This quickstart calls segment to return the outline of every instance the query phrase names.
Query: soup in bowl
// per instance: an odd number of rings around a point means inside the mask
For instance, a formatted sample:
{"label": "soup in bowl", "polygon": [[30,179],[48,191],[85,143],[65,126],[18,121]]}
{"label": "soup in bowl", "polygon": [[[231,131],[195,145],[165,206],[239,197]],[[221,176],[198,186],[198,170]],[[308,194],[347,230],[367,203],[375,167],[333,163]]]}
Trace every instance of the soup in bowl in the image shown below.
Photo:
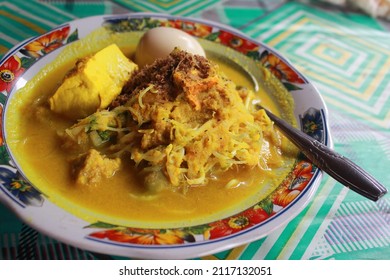
{"label": "soup in bowl", "polygon": [[[318,181],[318,172],[274,126],[265,113],[255,105],[260,104],[295,125],[301,125],[295,116],[296,100],[292,91],[306,90],[310,93],[316,93],[308,82],[284,60],[271,50],[231,30],[205,22],[188,22],[159,15],[145,17],[141,15],[125,17],[84,19],[99,22],[98,26],[82,38],[78,38],[82,23],[62,27],[52,32],[62,39],[63,46],[48,54],[41,55],[19,79],[20,84],[27,80],[24,85],[16,84],[7,101],[3,123],[6,146],[11,162],[3,168],[10,178],[6,191],[14,202],[21,199],[21,194],[10,188],[26,188],[29,198],[18,202],[32,213],[48,207],[60,212],[65,224],[82,233],[83,241],[77,240],[76,246],[106,252],[108,246],[114,248],[113,254],[132,256],[135,248],[148,251],[149,246],[184,251],[183,257],[208,253],[218,247],[213,241],[224,242],[230,246],[255,238],[253,233],[263,227],[271,227],[289,209],[301,209],[316,188],[311,186]],[[181,30],[193,36],[204,50],[206,57],[177,48],[147,65],[137,65],[136,50],[145,33],[157,26],[162,26]],[[72,244],[75,240],[59,231],[53,234],[52,225],[43,226],[41,222],[39,229]],[[27,42],[12,57],[21,61],[33,56]],[[321,110],[308,107],[299,121],[322,115]],[[294,74],[281,76],[274,68],[275,62]],[[308,132],[321,137],[326,142],[326,130]],[[246,45],[247,50],[231,44],[237,40]],[[146,252],[146,257],[161,257],[160,253],[153,256]],[[234,237],[238,239],[234,243],[227,240]],[[187,248],[195,244],[196,250]],[[252,236],[247,240],[246,231]],[[34,221],[32,227],[40,223]]]}

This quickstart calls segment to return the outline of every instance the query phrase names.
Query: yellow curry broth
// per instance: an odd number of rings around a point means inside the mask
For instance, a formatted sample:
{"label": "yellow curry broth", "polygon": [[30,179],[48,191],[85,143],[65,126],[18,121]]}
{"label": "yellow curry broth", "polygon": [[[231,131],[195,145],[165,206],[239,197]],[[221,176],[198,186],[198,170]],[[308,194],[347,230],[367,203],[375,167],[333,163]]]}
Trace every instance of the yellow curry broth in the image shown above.
{"label": "yellow curry broth", "polygon": [[[218,175],[205,186],[191,187],[185,194],[179,191],[164,190],[154,195],[146,193],[131,162],[124,162],[124,166],[111,179],[103,179],[99,185],[87,187],[76,186],[71,176],[68,151],[62,148],[62,143],[57,133],[71,126],[74,122],[62,118],[47,109],[47,100],[54,92],[67,70],[71,68],[74,60],[70,59],[68,62],[58,63],[38,79],[34,79],[18,92],[11,102],[15,113],[7,115],[6,125],[14,129],[8,129],[7,141],[16,160],[29,180],[54,203],[78,216],[91,222],[100,221],[137,227],[170,227],[196,224],[215,220],[245,209],[270,193],[286,175],[294,159],[294,155],[287,141],[283,137],[284,167],[278,170],[266,171],[259,169],[237,168]],[[220,69],[238,85],[242,85],[253,89],[252,83],[246,76],[222,61],[214,61],[220,65]],[[278,114],[278,107],[261,88],[258,93],[261,97],[262,104]],[[281,158],[279,150],[271,149],[271,160]],[[234,187],[226,188],[226,184],[234,179],[241,183]],[[130,46],[124,52],[129,56],[135,49]]]}

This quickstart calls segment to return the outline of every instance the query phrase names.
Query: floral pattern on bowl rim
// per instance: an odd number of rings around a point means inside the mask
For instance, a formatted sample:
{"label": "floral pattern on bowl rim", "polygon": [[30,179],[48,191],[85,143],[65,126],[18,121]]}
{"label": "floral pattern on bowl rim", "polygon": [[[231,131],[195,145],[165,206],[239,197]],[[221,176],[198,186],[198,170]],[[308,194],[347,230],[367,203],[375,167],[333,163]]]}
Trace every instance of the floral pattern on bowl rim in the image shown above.
{"label": "floral pattern on bowl rim", "polygon": [[[71,223],[73,230],[80,233],[74,238],[43,228],[37,221],[30,224],[60,240],[85,249],[117,255],[150,258],[189,258],[223,250],[258,239],[290,220],[300,212],[307,203],[317,188],[321,177],[321,172],[300,154],[294,167],[278,188],[265,199],[253,206],[230,217],[206,224],[182,228],[162,229],[152,229],[132,228],[109,224],[102,221],[87,225],[83,220]],[[0,114],[3,115],[3,108],[19,77],[43,57],[67,44],[79,39],[79,32],[87,22],[96,28],[103,26],[115,32],[134,31],[141,31],[160,26],[167,26],[180,29],[191,35],[225,45],[261,63],[273,73],[293,96],[302,102],[300,95],[309,94],[317,101],[308,104],[305,111],[299,114],[300,124],[304,132],[331,147],[326,120],[327,109],[317,91],[304,76],[299,73],[289,62],[274,50],[227,26],[203,20],[148,13],[137,13],[127,15],[94,17],[78,20],[61,26],[43,35],[28,40],[13,48],[0,62]],[[14,164],[8,151],[1,130],[0,139],[0,198],[8,205],[24,220],[26,211],[34,207],[34,212],[40,212],[39,208],[49,207],[61,212],[22,176],[18,169]],[[0,124],[3,131],[3,119]],[[17,207],[25,209],[21,212]],[[131,247],[137,250],[132,252]],[[163,252],[159,249],[169,250]],[[60,213],[65,216],[70,214]]]}

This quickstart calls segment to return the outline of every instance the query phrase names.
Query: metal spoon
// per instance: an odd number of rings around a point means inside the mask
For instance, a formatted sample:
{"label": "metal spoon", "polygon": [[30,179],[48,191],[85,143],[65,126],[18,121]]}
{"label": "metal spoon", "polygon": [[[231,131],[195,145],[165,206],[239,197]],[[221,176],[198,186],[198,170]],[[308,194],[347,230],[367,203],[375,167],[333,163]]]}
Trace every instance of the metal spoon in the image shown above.
{"label": "metal spoon", "polygon": [[261,106],[257,105],[260,109],[264,109],[269,117],[280,129],[302,152],[309,160],[319,168],[328,174],[336,180],[357,193],[371,200],[376,201],[387,193],[387,189],[373,177],[357,165],[347,158],[337,153],[323,144],[299,130],[295,128],[285,121],[276,116]]}

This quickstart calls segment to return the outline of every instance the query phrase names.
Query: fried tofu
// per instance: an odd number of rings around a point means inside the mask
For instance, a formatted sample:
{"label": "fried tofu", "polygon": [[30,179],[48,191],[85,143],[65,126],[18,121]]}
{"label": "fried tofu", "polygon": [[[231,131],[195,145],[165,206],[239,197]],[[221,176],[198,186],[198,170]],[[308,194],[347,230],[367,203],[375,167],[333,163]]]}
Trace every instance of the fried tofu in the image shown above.
{"label": "fried tofu", "polygon": [[113,176],[119,169],[121,165],[121,161],[119,158],[111,159],[101,154],[95,149],[90,149],[87,153],[79,157],[74,160],[73,169],[73,173],[76,179],[76,182],[80,185],[95,185],[100,182],[104,178],[109,178]]}
{"label": "fried tofu", "polygon": [[49,100],[50,109],[71,119],[77,119],[85,117],[95,112],[96,110],[106,108],[117,96],[121,92],[123,85],[127,82],[131,75],[138,67],[138,66],[126,57],[121,51],[117,45],[112,44],[98,52],[95,55],[79,60],[74,67],[65,78],[60,86],[55,93]]}

